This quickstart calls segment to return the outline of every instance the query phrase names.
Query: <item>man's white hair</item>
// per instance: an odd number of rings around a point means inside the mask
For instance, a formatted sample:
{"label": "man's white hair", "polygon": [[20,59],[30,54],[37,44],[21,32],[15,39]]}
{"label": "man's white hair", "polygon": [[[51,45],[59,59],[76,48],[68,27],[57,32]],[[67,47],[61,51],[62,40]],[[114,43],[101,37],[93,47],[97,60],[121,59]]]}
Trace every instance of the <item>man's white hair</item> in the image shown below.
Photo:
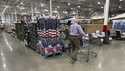
{"label": "man's white hair", "polygon": [[77,19],[75,18],[71,18],[70,20],[72,24],[76,23],[77,21]]}

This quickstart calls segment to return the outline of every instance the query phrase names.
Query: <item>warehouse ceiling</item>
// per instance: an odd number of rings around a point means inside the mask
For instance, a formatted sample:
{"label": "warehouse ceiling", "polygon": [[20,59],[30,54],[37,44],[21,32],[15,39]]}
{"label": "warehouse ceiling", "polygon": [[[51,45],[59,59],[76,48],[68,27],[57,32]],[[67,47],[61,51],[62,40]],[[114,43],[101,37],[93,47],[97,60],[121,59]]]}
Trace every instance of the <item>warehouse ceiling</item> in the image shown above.
{"label": "warehouse ceiling", "polygon": [[[58,11],[60,15],[74,14],[78,14],[82,16],[89,17],[96,14],[102,14],[104,9],[105,0],[52,0],[53,8],[53,12],[57,13]],[[29,13],[29,14],[33,12],[31,11],[38,13],[45,13],[49,12],[49,0],[0,0],[0,13],[3,14],[1,13],[8,14],[14,14],[15,12],[18,13]],[[116,15],[117,14],[124,13],[125,11],[125,1],[123,0],[110,0],[110,16]]]}

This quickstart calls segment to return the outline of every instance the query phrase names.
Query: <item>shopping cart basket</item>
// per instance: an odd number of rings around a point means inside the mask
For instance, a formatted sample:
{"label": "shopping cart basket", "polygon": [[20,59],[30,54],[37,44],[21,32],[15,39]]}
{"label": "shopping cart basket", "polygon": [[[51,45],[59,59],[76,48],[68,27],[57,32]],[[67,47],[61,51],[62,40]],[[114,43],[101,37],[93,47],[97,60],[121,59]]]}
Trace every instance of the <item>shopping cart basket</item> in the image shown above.
{"label": "shopping cart basket", "polygon": [[83,61],[83,60],[87,62],[88,62],[92,59],[97,57],[97,48],[98,46],[92,43],[91,42],[89,38],[90,37],[84,37],[83,40],[83,45],[79,51],[77,55],[77,60],[79,61]]}

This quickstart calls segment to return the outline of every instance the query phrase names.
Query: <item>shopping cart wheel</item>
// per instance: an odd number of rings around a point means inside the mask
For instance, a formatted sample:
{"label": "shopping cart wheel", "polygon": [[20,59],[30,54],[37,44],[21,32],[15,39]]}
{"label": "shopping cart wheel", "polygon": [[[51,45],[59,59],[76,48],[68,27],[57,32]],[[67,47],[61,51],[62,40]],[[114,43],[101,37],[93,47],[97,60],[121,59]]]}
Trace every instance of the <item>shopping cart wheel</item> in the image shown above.
{"label": "shopping cart wheel", "polygon": [[86,61],[88,64],[89,60],[89,59],[87,59]]}

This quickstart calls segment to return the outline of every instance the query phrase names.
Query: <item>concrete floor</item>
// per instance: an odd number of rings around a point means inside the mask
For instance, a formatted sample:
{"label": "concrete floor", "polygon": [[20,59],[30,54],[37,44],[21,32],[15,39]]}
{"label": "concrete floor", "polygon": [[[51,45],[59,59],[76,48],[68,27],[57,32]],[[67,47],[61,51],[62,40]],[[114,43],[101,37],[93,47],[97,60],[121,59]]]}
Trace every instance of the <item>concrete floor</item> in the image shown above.
{"label": "concrete floor", "polygon": [[111,45],[106,45],[100,48],[98,52],[98,57],[92,61],[88,63],[84,62],[77,62],[77,63],[72,65],[72,64],[69,63],[69,59],[63,56],[53,58],[49,59],[45,59],[41,56],[35,52],[28,48],[24,47],[23,43],[13,38],[7,34],[5,33],[0,33],[0,71],[125,71],[125,41],[113,41]]}

